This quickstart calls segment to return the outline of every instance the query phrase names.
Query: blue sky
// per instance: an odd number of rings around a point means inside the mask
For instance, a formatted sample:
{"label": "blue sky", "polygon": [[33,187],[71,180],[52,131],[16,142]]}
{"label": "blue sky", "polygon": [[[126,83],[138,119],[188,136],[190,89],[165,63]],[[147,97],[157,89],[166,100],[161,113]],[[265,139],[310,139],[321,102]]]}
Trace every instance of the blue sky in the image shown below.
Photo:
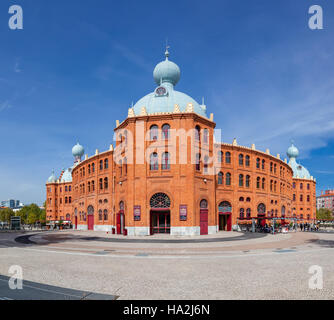
{"label": "blue sky", "polygon": [[[250,146],[253,142],[259,150],[270,149],[271,153],[284,155],[292,138],[301,152],[300,160],[317,179],[317,190],[334,187],[334,40],[334,2],[322,0],[290,0],[166,1],[55,0],[1,0],[0,6],[0,199],[15,198],[27,203],[34,202],[41,204],[45,198],[45,182],[54,167],[58,175],[62,168],[73,164],[71,149],[77,140],[85,147],[86,154],[92,155],[96,149],[106,150],[111,142],[116,119],[123,120],[132,101],[136,101],[154,89],[152,73],[155,65],[162,60],[166,38],[170,45],[171,60],[180,65],[182,76],[177,88],[200,102],[203,95],[209,112],[214,112],[217,128],[221,128],[223,141],[230,143],[235,136],[239,144]],[[8,27],[8,7],[13,4],[21,5],[24,13],[24,30],[11,31]],[[309,7],[315,4],[321,5],[324,11],[324,30],[312,30],[308,29]]]}

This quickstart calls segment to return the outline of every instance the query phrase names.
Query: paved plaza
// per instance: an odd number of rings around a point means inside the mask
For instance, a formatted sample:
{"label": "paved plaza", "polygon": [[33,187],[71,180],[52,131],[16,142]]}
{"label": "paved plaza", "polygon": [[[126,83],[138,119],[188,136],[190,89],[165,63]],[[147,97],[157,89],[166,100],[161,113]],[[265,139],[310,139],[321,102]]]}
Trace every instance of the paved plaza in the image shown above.
{"label": "paved plaza", "polygon": [[[43,291],[44,286],[54,286],[50,290],[50,299],[58,297],[51,296],[51,292],[79,292],[78,297],[89,295],[109,299],[334,299],[334,233],[300,232],[274,235],[231,232],[223,232],[207,236],[179,237],[167,235],[157,235],[149,237],[127,237],[108,234],[104,232],[72,231],[56,231],[54,232],[19,233],[0,233],[0,294],[0,298],[27,299],[38,298],[38,294],[29,293],[29,287],[39,288]],[[4,285],[9,269],[13,265],[20,265],[23,271],[23,294],[16,295]],[[321,267],[323,272],[323,289],[309,289],[309,280],[312,276],[308,269],[315,265]]]}

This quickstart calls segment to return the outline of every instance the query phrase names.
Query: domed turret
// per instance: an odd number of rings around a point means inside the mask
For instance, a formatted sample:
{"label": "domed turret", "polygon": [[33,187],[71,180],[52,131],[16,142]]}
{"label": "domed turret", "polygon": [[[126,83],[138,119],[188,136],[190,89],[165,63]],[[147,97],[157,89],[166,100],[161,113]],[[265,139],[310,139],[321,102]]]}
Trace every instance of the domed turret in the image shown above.
{"label": "domed turret", "polygon": [[310,179],[311,177],[310,173],[309,172],[305,167],[298,163],[297,163],[296,159],[299,155],[299,150],[295,147],[293,143],[290,146],[287,151],[287,155],[289,158],[289,164],[293,171],[293,177],[295,178]]}
{"label": "domed turret", "polygon": [[299,155],[299,150],[295,147],[293,143],[292,144],[288,149],[287,152],[287,157],[288,155],[289,159],[293,158],[297,158]]}
{"label": "domed turret", "polygon": [[47,182],[50,183],[56,183],[57,181],[57,179],[54,173],[54,169],[52,172],[52,175],[48,178]]}
{"label": "domed turret", "polygon": [[72,155],[74,156],[76,160],[80,160],[81,158],[84,154],[84,150],[83,146],[81,146],[78,142],[72,149]]}
{"label": "domed turret", "polygon": [[166,58],[165,61],[160,62],[155,68],[153,72],[153,76],[155,81],[158,85],[160,85],[165,82],[170,83],[174,86],[177,84],[180,79],[180,68],[173,62],[168,60],[169,54],[168,50],[167,48],[165,54]]}

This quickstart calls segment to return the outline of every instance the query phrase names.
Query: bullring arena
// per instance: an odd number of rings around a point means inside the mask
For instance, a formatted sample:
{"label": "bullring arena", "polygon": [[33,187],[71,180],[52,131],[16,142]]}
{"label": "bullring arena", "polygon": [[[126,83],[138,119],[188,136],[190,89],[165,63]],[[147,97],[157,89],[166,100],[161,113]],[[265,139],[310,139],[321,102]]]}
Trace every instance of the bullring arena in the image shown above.
{"label": "bullring arena", "polygon": [[78,142],[72,149],[74,160],[73,166],[62,170],[58,177],[53,171],[46,184],[46,215],[50,227],[60,224],[71,224],[75,230],[89,230],[102,231],[132,236],[162,234],[192,236],[214,234],[220,231],[230,231],[236,227],[238,221],[253,221],[257,224],[269,223],[274,218],[280,218],[282,224],[288,223],[293,219],[312,222],[315,218],[316,208],[316,179],[296,160],[300,152],[293,144],[288,148],[287,155],[289,159],[282,159],[280,155],[273,156],[268,148],[265,152],[257,150],[254,144],[249,147],[239,146],[236,139],[230,144],[220,141],[220,130],[216,129],[213,112],[208,117],[204,101],[200,105],[191,97],[174,89],[180,78],[180,68],[169,60],[169,53],[166,49],[165,59],[155,67],[153,74],[157,87],[129,108],[127,118],[122,122],[117,121],[114,131],[115,145],[111,144],[109,150],[102,152],[96,151],[93,156],[84,155],[84,148]]}

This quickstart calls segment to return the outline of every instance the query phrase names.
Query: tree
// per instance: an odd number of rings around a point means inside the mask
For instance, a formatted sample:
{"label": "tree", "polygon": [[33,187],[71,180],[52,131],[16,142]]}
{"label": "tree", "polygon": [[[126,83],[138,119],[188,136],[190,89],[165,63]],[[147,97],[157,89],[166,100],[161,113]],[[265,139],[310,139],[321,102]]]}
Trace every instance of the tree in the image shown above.
{"label": "tree", "polygon": [[11,217],[14,216],[15,216],[15,214],[13,210],[9,208],[5,208],[0,210],[0,221],[5,222],[6,222],[10,223]]}
{"label": "tree", "polygon": [[332,212],[328,209],[323,208],[319,209],[318,209],[316,213],[316,218],[319,220],[333,220]]}
{"label": "tree", "polygon": [[21,217],[21,222],[27,224],[33,224],[37,222],[37,221],[44,222],[45,222],[45,218],[46,214],[45,215],[45,210],[40,209],[36,204],[32,204],[25,206],[20,210],[16,214]]}

